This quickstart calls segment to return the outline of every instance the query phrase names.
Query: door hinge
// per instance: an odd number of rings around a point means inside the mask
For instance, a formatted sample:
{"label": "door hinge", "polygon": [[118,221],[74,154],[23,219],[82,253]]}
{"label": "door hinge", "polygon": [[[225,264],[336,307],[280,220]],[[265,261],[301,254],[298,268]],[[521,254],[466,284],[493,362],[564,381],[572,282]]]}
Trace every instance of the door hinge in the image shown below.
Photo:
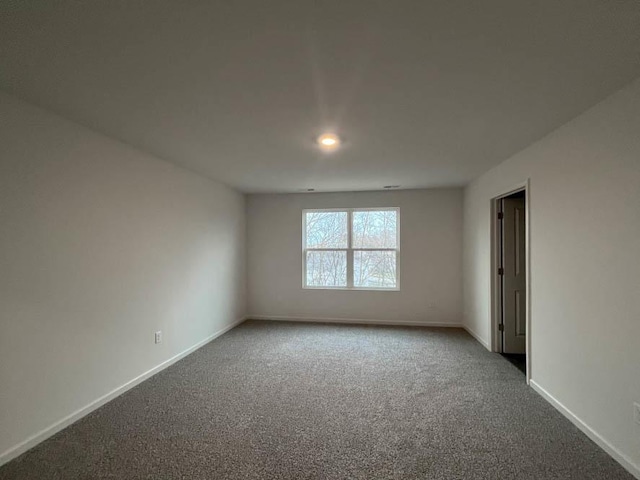
{"label": "door hinge", "polygon": [[498,325],[498,330],[500,331],[504,331],[504,323],[503,325],[502,323]]}
{"label": "door hinge", "polygon": [[504,217],[504,213],[502,212],[498,212],[498,219],[502,220]]}
{"label": "door hinge", "polygon": [[498,269],[498,275],[504,275],[504,268],[500,267]]}

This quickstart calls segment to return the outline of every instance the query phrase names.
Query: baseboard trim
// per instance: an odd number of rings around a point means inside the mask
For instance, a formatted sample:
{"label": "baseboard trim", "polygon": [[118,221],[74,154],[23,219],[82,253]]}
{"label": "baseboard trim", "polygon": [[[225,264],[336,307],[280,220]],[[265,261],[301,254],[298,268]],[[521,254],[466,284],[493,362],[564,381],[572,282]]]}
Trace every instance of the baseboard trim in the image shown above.
{"label": "baseboard trim", "polygon": [[260,315],[248,315],[247,319],[274,321],[301,322],[320,323],[353,324],[375,325],[398,326],[442,327],[463,328],[462,324],[456,323],[434,322],[398,321],[393,321],[378,319],[337,318],[329,317],[316,317],[294,316]]}
{"label": "baseboard trim", "polygon": [[608,441],[554,397],[545,389],[532,379],[530,379],[530,386],[548,402],[553,406],[594,442],[627,470],[631,475],[640,480],[640,466],[634,464],[630,458],[621,452]]}
{"label": "baseboard trim", "polygon": [[465,325],[462,325],[462,328],[468,332],[471,336],[488,350],[491,351],[491,348],[488,342],[487,342],[483,339],[475,332],[471,329]]}
{"label": "baseboard trim", "polygon": [[232,329],[245,321],[248,318],[245,316],[211,335],[183,351],[111,391],[49,426],[29,437],[25,440],[3,452],[0,456],[0,466],[8,462],[87,415],[93,411],[154,375],[158,373],[198,349]]}

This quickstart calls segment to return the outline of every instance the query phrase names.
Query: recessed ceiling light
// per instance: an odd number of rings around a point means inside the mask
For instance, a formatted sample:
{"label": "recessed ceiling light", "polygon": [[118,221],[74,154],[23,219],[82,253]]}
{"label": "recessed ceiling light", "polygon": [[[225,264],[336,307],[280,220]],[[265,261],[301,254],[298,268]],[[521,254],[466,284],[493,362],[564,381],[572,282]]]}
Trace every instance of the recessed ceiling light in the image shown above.
{"label": "recessed ceiling light", "polygon": [[331,133],[326,133],[321,135],[317,138],[317,142],[320,148],[326,151],[331,151],[337,149],[340,145],[341,141],[339,137],[335,134]]}

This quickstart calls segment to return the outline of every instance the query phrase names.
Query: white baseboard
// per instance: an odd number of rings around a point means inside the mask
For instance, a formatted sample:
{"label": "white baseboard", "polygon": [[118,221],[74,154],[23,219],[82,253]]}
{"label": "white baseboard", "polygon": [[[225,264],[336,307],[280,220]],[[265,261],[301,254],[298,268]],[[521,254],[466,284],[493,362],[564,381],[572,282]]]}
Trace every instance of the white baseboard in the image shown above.
{"label": "white baseboard", "polygon": [[15,458],[88,414],[164,369],[175,363],[186,356],[245,321],[248,317],[244,317],[218,331],[180,353],[172,357],[95,400],[65,417],[61,419],[0,454],[0,466]]}
{"label": "white baseboard", "polygon": [[542,387],[532,379],[530,382],[530,386],[547,401],[552,405],[595,443],[626,469],[631,475],[640,480],[640,466],[634,464],[632,460],[613,446],[613,445],[588,425]]}
{"label": "white baseboard", "polygon": [[475,332],[465,325],[462,325],[462,328],[465,330],[473,337],[482,345],[488,350],[491,351],[491,348],[488,342],[487,342],[482,338]]}
{"label": "white baseboard", "polygon": [[394,321],[378,319],[335,318],[321,317],[289,316],[263,315],[248,315],[247,319],[276,321],[303,322],[352,324],[384,325],[389,326],[410,326],[433,327],[439,327],[462,328],[462,324],[456,323],[434,322],[408,321]]}

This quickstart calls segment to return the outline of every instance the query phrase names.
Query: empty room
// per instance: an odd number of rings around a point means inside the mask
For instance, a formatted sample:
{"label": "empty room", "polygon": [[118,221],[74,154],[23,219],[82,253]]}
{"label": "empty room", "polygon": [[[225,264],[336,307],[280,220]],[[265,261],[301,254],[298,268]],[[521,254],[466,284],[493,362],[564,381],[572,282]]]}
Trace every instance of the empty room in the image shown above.
{"label": "empty room", "polygon": [[640,480],[640,0],[561,0],[394,0],[182,0],[0,0],[0,479],[263,479]]}

